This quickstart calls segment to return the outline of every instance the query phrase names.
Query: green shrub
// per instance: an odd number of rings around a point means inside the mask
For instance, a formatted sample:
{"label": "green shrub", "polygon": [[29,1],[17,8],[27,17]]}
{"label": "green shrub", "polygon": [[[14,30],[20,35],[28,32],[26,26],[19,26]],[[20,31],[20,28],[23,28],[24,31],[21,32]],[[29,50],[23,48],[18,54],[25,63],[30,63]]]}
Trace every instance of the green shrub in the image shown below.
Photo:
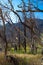
{"label": "green shrub", "polygon": [[14,48],[11,48],[10,52],[13,53],[14,53]]}

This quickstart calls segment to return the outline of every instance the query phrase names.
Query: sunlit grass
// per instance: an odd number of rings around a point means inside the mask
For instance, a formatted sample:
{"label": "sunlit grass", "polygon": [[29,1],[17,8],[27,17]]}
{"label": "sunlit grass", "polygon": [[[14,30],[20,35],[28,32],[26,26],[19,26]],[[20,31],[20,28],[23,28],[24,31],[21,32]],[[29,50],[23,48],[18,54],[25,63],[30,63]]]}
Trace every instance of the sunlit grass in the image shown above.
{"label": "sunlit grass", "polygon": [[[13,57],[16,57],[19,61],[19,65],[41,65],[41,59],[43,56],[40,54],[35,55],[29,54],[13,54]],[[11,55],[12,55],[12,54],[11,53]]]}
{"label": "sunlit grass", "polygon": [[[25,51],[23,47],[21,46],[20,50],[18,49],[16,50],[15,51],[13,47],[12,49],[11,47],[10,52],[14,54],[14,53],[21,54],[25,54]],[[42,46],[38,45],[37,54],[41,54],[42,50]],[[31,49],[28,45],[26,48],[26,54],[31,54]]]}
{"label": "sunlit grass", "polygon": [[[34,54],[21,54],[17,53],[19,54],[15,53],[14,54],[12,53],[7,54],[10,55],[14,57],[18,60],[19,64],[20,65],[41,65],[41,59],[43,56],[40,54],[32,55]],[[4,53],[0,53],[0,65],[11,65],[13,64],[5,60]]]}

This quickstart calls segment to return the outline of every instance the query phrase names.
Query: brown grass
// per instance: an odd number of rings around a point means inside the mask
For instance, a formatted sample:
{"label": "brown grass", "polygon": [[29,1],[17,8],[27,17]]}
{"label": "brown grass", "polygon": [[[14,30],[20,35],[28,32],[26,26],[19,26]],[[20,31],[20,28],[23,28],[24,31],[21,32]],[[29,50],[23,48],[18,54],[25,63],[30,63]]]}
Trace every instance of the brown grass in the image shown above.
{"label": "brown grass", "polygon": [[[17,58],[19,63],[19,65],[41,65],[42,60],[41,62],[41,60],[43,56],[41,54],[39,55],[40,54],[35,55],[29,54],[18,54],[14,53],[16,54],[10,54],[10,53],[7,55],[12,55],[12,56]],[[4,53],[0,53],[0,65],[12,65],[12,64],[5,60]]]}

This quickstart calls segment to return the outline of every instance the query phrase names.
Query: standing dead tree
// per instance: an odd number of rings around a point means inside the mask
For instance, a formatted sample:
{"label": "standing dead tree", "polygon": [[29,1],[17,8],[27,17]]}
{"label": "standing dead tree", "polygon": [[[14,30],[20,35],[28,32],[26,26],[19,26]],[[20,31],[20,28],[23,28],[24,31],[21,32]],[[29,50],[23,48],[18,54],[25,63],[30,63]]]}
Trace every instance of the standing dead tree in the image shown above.
{"label": "standing dead tree", "polygon": [[[18,7],[23,9],[19,10],[16,11],[19,12],[23,13],[25,21],[28,22],[26,19],[26,15],[27,16],[25,13],[29,12],[30,14],[30,20],[29,20],[31,24],[30,27],[31,27],[30,31],[31,29],[31,43],[32,49],[31,50],[34,54],[34,48],[35,50],[34,45],[35,47],[34,42],[33,36],[36,35],[38,37],[36,34],[38,33],[33,29],[36,29],[33,27],[36,27],[37,31],[39,31],[36,24],[35,19],[34,12],[36,11],[37,12],[38,11],[38,7],[35,7],[32,3],[31,5],[30,0],[28,0],[29,4],[28,2],[28,6],[26,6],[24,0],[21,0],[23,4],[23,7],[22,6],[18,6]],[[26,28],[25,27],[27,26],[24,26],[24,31],[26,37]],[[25,7],[28,7],[28,11],[26,11]],[[32,10],[32,5],[35,9],[36,10]],[[26,44],[26,40],[24,40],[25,42],[24,43]],[[34,34],[33,30],[34,31],[36,32]],[[33,21],[33,19],[34,19],[34,20]],[[25,24],[26,24],[26,23],[25,22]]]}
{"label": "standing dead tree", "polygon": [[[9,4],[10,4],[10,7],[7,5],[6,4],[4,5],[4,4],[0,3],[0,6],[2,6],[3,8],[5,8],[9,10],[12,12],[17,15],[20,21],[23,25],[25,25],[25,27],[29,28],[30,30],[32,29],[31,27],[24,23],[24,22],[23,23],[20,17],[17,12],[43,12],[43,10],[40,10],[39,8],[35,7],[33,4],[34,8],[35,8],[35,10],[29,9],[28,10],[23,10],[23,11],[21,11],[19,10],[19,11],[15,11],[12,3],[11,0],[8,0]],[[35,33],[34,30],[32,30],[32,33],[36,34]],[[6,6],[5,5],[6,5]]]}
{"label": "standing dead tree", "polygon": [[[26,25],[26,13],[24,12],[23,13],[22,11],[24,22]],[[26,54],[26,39],[24,37],[24,48]],[[23,4],[22,9],[24,11],[25,9],[25,4],[23,0],[21,0]],[[26,36],[26,27],[24,24],[24,36]]]}
{"label": "standing dead tree", "polygon": [[[23,34],[24,34],[20,29],[20,28],[14,26],[13,28],[19,33],[18,35],[18,37],[20,33],[21,34],[22,34],[25,39],[28,41],[28,38],[24,35]],[[10,16],[8,16],[10,15],[6,13],[6,17],[11,20],[10,21],[6,21],[12,26],[13,23]],[[19,42],[21,41],[19,40],[21,38],[19,37],[19,39],[18,38]],[[11,23],[10,24],[10,22],[11,22]],[[19,44],[18,43],[18,45],[19,45]]]}
{"label": "standing dead tree", "polygon": [[5,49],[5,57],[7,54],[7,49],[8,45],[6,37],[6,30],[5,21],[3,15],[2,9],[0,7],[0,16],[2,20],[3,24],[3,28],[4,38],[0,35],[6,44]]}

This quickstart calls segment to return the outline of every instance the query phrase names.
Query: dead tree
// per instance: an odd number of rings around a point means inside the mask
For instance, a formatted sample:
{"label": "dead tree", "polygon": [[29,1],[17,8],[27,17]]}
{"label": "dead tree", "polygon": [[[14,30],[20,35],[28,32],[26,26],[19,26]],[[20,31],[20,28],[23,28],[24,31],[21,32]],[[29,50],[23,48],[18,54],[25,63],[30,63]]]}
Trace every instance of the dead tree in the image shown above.
{"label": "dead tree", "polygon": [[[25,24],[26,24],[26,19],[27,21],[26,17],[26,13],[24,12],[26,8],[25,9],[25,4],[24,0],[21,0],[23,5],[22,4],[22,8],[21,6],[23,18],[24,22],[23,20],[24,24]],[[26,39],[24,37],[24,41],[23,45],[24,43],[24,49],[26,53]],[[26,26],[24,25],[24,35],[26,38]],[[19,6],[20,8],[20,5]]]}
{"label": "dead tree", "polygon": [[3,27],[4,39],[3,39],[6,44],[5,49],[5,57],[7,55],[7,51],[8,45],[6,37],[6,32],[5,21],[3,15],[1,7],[0,9],[0,16],[2,20],[3,24]]}
{"label": "dead tree", "polygon": [[18,47],[20,51],[20,45],[21,47],[20,40],[20,30],[18,33]]}
{"label": "dead tree", "polygon": [[[12,2],[11,4],[10,0],[8,0],[10,4],[11,8],[10,9],[8,5],[7,7],[1,3],[0,4],[2,6],[5,8],[9,9],[11,11],[18,16],[19,19],[21,23],[31,30],[32,28],[26,24],[22,22],[21,18],[20,17],[17,13],[18,12],[43,12],[43,10],[41,10],[37,7],[32,4],[34,6],[35,10],[30,9],[26,10],[21,10],[23,11],[20,10],[16,12],[13,7]],[[35,33],[33,30],[31,31],[34,33]]]}

